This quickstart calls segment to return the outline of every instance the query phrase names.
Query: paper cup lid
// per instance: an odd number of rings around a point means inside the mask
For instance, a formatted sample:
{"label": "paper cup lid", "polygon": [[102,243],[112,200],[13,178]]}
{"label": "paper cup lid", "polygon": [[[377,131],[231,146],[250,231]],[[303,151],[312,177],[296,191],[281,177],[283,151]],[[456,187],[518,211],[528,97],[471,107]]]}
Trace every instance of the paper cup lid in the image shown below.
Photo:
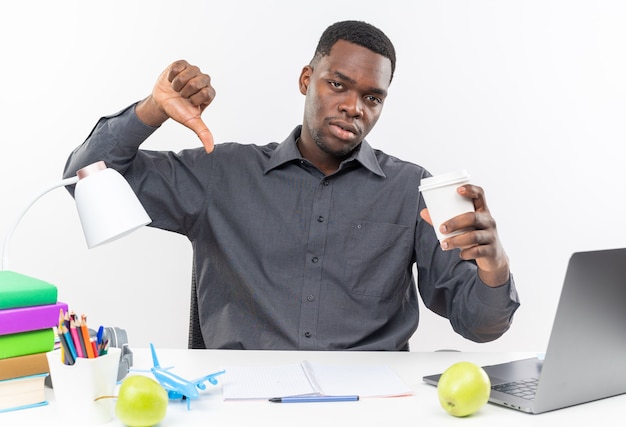
{"label": "paper cup lid", "polygon": [[435,176],[422,179],[419,188],[420,191],[430,190],[430,189],[464,182],[468,181],[470,176],[466,170],[460,170],[462,171],[453,172],[442,174]]}

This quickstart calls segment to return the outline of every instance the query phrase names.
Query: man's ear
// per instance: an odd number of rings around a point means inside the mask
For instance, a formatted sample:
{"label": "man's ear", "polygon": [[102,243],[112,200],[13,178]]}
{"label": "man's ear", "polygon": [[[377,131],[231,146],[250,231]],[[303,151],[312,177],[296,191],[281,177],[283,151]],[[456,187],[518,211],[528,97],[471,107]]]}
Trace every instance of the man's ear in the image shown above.
{"label": "man's ear", "polygon": [[299,78],[299,87],[301,94],[306,95],[310,81],[311,76],[313,72],[313,68],[309,65],[308,65],[304,67],[303,68]]}

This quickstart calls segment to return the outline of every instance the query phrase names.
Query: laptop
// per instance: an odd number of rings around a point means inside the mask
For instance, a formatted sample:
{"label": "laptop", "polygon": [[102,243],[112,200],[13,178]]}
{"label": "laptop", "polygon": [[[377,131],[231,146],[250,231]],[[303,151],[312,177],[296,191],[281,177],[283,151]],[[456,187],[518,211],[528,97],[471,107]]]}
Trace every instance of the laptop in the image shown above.
{"label": "laptop", "polygon": [[[544,358],[532,358],[483,367],[490,378],[492,386],[489,402],[529,413],[537,414],[626,393],[626,370],[624,366],[626,355],[626,248],[581,252],[576,252],[570,257],[548,344]],[[427,384],[436,385],[441,374],[422,377]]]}

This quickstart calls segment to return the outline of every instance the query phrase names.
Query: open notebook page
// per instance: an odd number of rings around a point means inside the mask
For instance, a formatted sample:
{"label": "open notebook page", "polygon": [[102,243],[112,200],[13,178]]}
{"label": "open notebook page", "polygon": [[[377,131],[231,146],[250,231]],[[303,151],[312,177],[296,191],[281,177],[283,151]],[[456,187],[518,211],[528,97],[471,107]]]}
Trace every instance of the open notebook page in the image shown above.
{"label": "open notebook page", "polygon": [[262,399],[309,394],[342,395],[357,395],[364,397],[402,396],[413,392],[388,366],[382,365],[350,366],[321,364],[305,361],[298,364],[256,367],[227,367],[222,381],[224,399]]}
{"label": "open notebook page", "polygon": [[312,385],[304,371],[303,365],[299,363],[286,365],[255,367],[227,367],[222,379],[224,399],[267,399],[279,396],[287,396],[320,393],[317,389]]}

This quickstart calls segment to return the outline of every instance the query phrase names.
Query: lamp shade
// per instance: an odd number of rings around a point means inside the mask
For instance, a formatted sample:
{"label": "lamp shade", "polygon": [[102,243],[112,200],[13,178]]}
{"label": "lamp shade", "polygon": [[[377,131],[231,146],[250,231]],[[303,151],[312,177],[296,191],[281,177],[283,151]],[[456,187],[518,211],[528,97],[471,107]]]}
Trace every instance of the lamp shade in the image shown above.
{"label": "lamp shade", "polygon": [[151,220],[128,183],[118,172],[105,166],[104,162],[97,162],[78,171],[77,175],[79,179],[75,187],[74,197],[88,248],[92,248],[124,236],[141,227],[149,224]]}

